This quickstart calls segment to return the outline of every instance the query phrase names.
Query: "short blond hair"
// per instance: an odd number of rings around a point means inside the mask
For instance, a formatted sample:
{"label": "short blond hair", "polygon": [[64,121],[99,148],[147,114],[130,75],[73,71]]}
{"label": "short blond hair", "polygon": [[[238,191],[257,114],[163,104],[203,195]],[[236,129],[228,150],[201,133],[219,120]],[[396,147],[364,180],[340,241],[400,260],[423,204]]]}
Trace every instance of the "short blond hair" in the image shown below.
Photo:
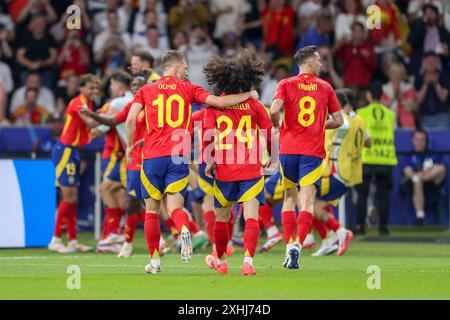
{"label": "short blond hair", "polygon": [[85,74],[80,77],[79,86],[82,87],[86,86],[89,83],[94,83],[98,84],[100,83],[100,79],[95,75],[91,74]]}

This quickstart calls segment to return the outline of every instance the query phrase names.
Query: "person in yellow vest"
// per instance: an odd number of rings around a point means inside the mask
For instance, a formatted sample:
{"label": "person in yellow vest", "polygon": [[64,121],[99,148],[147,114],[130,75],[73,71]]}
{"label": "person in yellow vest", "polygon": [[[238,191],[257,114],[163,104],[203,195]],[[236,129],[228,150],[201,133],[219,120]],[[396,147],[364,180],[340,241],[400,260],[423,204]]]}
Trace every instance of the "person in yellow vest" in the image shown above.
{"label": "person in yellow vest", "polygon": [[[363,178],[362,151],[364,146],[370,147],[371,142],[367,132],[364,120],[354,110],[352,106],[349,102],[348,96],[357,97],[352,89],[338,89],[336,94],[343,110],[344,124],[337,129],[326,131],[325,142],[325,146],[327,153],[325,160],[325,168],[321,179],[319,183],[318,194],[315,205],[315,219],[313,224],[322,240],[321,246],[318,251],[313,254],[313,256],[321,256],[329,254],[336,251],[338,255],[342,255],[347,249],[353,237],[353,233],[340,224],[334,216],[332,207],[337,206],[341,197],[352,187],[362,182]],[[327,233],[327,229],[331,231]]]}
{"label": "person in yellow vest", "polygon": [[393,166],[397,165],[397,156],[394,141],[396,121],[396,114],[391,110],[379,102],[382,94],[382,85],[379,83],[373,83],[369,88],[367,95],[368,105],[356,111],[363,118],[372,141],[372,147],[369,149],[365,148],[362,155],[363,171],[363,183],[357,186],[356,190],[358,194],[357,207],[357,221],[355,232],[359,234],[365,234],[364,226],[367,212],[367,200],[369,193],[369,188],[373,179],[375,180],[376,190],[376,194],[375,198],[377,206],[379,218],[379,231],[380,235],[389,235],[388,227],[389,215],[389,192],[392,186],[392,170]]}

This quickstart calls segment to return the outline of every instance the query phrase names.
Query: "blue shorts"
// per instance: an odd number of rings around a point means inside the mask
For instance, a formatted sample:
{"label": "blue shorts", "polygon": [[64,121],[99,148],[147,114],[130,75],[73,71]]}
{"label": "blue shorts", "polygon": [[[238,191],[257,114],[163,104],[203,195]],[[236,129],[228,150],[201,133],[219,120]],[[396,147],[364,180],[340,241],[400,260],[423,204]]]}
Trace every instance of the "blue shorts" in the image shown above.
{"label": "blue shorts", "polygon": [[349,188],[344,184],[338,180],[333,176],[323,177],[317,182],[318,189],[317,196],[318,199],[325,201],[334,206],[337,206],[341,197],[346,193]]}
{"label": "blue shorts", "polygon": [[103,178],[113,181],[122,183],[122,185],[126,186],[126,179],[127,175],[126,164],[126,159],[124,158],[110,157],[108,158],[102,158],[102,166]]}
{"label": "blue shorts", "polygon": [[148,159],[144,159],[141,170],[141,187],[142,197],[146,199],[151,197],[156,200],[161,200],[166,193],[179,193],[185,198],[189,177],[189,171],[188,162],[186,159],[180,160],[177,164],[172,161],[172,156],[167,156],[165,157],[160,157]]}
{"label": "blue shorts", "polygon": [[58,141],[53,145],[51,154],[52,160],[56,168],[56,186],[69,187],[78,187],[79,183],[80,175],[80,153],[78,147],[69,146],[65,145]]}
{"label": "blue shorts", "polygon": [[273,200],[279,200],[283,199],[284,195],[284,189],[282,183],[282,177],[280,173],[281,172],[276,172],[275,174],[266,179],[265,184],[265,188],[266,192],[270,195]]}
{"label": "blue shorts", "polygon": [[317,157],[302,155],[280,154],[280,172],[282,176],[282,181],[284,189],[288,189],[300,186],[300,187],[315,184],[321,178],[323,170],[323,159]]}
{"label": "blue shorts", "polygon": [[141,200],[142,198],[141,187],[140,170],[127,170],[127,180],[126,178],[127,184],[127,193],[131,199],[135,200]]}
{"label": "blue shorts", "polygon": [[205,169],[207,165],[203,163],[199,165],[198,186],[197,190],[196,191],[196,196],[201,197],[205,195],[214,196],[213,187],[214,183],[214,179],[207,177],[205,173]]}
{"label": "blue shorts", "polygon": [[215,207],[219,208],[222,207],[229,207],[236,203],[240,203],[248,201],[255,198],[259,201],[261,205],[265,205],[264,182],[264,178],[255,178],[257,179],[248,180],[225,182],[220,181],[215,179],[213,188],[214,192],[214,197]]}

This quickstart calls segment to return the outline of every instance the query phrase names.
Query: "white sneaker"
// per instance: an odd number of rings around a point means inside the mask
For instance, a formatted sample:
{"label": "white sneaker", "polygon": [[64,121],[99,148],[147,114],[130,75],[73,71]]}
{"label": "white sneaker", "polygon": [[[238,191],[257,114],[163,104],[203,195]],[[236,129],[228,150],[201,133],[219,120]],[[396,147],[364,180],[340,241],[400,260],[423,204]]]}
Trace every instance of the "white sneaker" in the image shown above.
{"label": "white sneaker", "polygon": [[100,240],[97,246],[105,246],[114,244],[118,243],[122,243],[125,242],[125,237],[122,235],[117,234],[113,233],[110,233],[104,240]]}
{"label": "white sneaker", "polygon": [[180,238],[181,238],[181,258],[182,262],[188,262],[191,260],[193,252],[192,247],[191,235],[189,231],[186,227],[183,227]]}
{"label": "white sneaker", "polygon": [[131,257],[133,249],[133,244],[131,243],[125,242],[122,247],[120,253],[116,256],[119,257]]}
{"label": "white sneaker", "polygon": [[61,251],[63,253],[77,253],[93,251],[94,248],[81,244],[78,243],[78,240],[71,240],[73,241],[69,241],[67,246],[65,250]]}
{"label": "white sneaker", "polygon": [[301,253],[301,246],[298,242],[294,242],[296,243],[291,244],[289,249],[286,254],[283,264],[283,266],[287,269],[299,269],[299,260]]}
{"label": "white sneaker", "polygon": [[48,245],[48,250],[60,253],[61,252],[65,250],[66,250],[66,246],[63,244],[62,239],[57,237],[53,236],[50,243]]}
{"label": "white sneaker", "polygon": [[307,235],[303,243],[302,248],[303,249],[312,249],[312,250],[316,249],[316,244],[314,236],[311,232],[310,234]]}
{"label": "white sneaker", "polygon": [[149,265],[146,265],[145,269],[146,273],[152,274],[156,274],[161,273],[161,269],[160,265],[158,265],[152,266],[151,264],[147,264]]}
{"label": "white sneaker", "polygon": [[311,255],[313,256],[323,256],[328,255],[338,250],[337,239],[337,238],[333,231],[327,238],[323,239],[320,248],[316,252]]}

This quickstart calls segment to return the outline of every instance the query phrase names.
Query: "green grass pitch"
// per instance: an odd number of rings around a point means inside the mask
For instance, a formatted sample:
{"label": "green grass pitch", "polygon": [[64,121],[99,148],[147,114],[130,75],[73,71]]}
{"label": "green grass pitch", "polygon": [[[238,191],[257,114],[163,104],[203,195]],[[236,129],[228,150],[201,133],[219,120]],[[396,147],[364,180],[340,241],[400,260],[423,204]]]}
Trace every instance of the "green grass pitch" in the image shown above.
{"label": "green grass pitch", "polygon": [[[0,299],[199,299],[375,299],[450,299],[450,243],[400,243],[366,242],[355,238],[345,256],[310,257],[312,251],[303,251],[300,270],[284,270],[281,265],[285,245],[280,244],[270,252],[256,255],[255,264],[258,276],[248,277],[239,275],[243,256],[239,250],[229,259],[230,275],[220,276],[205,266],[204,257],[208,251],[196,253],[190,264],[183,264],[178,254],[168,254],[162,258],[162,273],[158,275],[145,275],[144,268],[148,261],[142,231],[139,229],[135,244],[135,255],[130,258],[117,258],[113,255],[95,253],[64,255],[48,252],[45,248],[29,249],[0,249]],[[450,235],[434,228],[423,230],[414,229],[393,229],[392,236],[405,237],[436,237],[449,239]],[[71,265],[78,265],[81,271],[81,288],[77,290],[67,290],[66,283],[69,276],[66,269]],[[379,266],[381,271],[381,288],[369,290],[367,286],[368,278],[367,268],[372,265]],[[79,236],[85,243],[94,245],[95,241],[90,233]]]}

